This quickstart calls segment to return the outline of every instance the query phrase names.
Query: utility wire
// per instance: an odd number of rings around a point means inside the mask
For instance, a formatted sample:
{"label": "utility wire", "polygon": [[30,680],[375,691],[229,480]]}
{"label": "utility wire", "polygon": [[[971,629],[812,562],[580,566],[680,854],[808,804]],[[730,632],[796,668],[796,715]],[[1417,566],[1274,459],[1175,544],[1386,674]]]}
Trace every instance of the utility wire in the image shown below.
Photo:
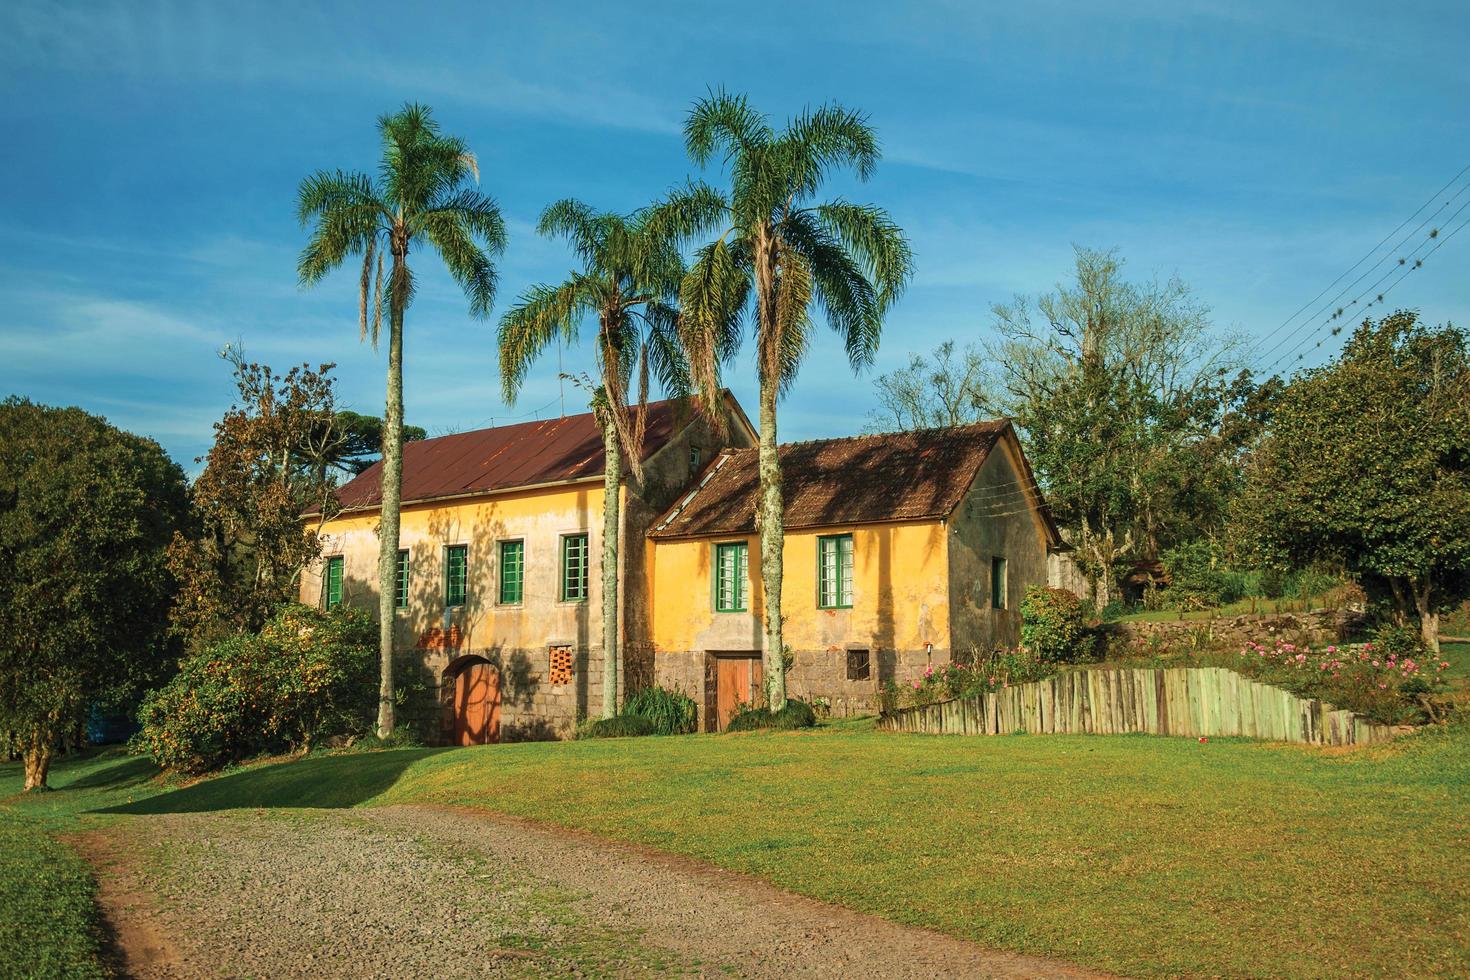
{"label": "utility wire", "polygon": [[[1324,329],[1332,327],[1333,321],[1338,320],[1365,297],[1374,293],[1383,282],[1397,272],[1398,276],[1389,286],[1375,293],[1374,298],[1361,306],[1363,310],[1383,303],[1388,294],[1412,272],[1422,267],[1427,259],[1470,222],[1468,219],[1441,236],[1437,227],[1407,255],[1399,257],[1397,264],[1391,266],[1371,284],[1348,303],[1338,309],[1262,370],[1262,374],[1271,375],[1279,366],[1295,357],[1301,359],[1305,347]],[[1470,201],[1466,201],[1451,216],[1447,224],[1452,222],[1470,206]],[[1331,335],[1340,334],[1342,327],[1332,328]],[[1315,345],[1319,347],[1326,338],[1322,336]],[[1432,243],[1431,247],[1420,256],[1419,252]],[[1277,346],[1270,354],[1281,348]]]}
{"label": "utility wire", "polygon": [[1263,361],[1273,355],[1291,341],[1327,310],[1332,308],[1359,283],[1385,261],[1389,259],[1428,224],[1470,188],[1470,181],[1466,183],[1397,243],[1360,273],[1358,277],[1338,292],[1315,313],[1282,336],[1275,345],[1268,349],[1262,349],[1270,337],[1276,336],[1303,312],[1312,307],[1336,285],[1351,274],[1429,206],[1436,199],[1470,170],[1470,165],[1467,165],[1414,212],[1336,279],[1256,345],[1257,360]]}

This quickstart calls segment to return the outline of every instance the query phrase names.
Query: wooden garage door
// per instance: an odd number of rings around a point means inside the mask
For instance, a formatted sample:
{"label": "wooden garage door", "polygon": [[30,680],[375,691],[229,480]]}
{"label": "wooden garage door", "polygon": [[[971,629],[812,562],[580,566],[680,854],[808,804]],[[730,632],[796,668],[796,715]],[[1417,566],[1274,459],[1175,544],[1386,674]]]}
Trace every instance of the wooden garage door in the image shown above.
{"label": "wooden garage door", "polygon": [[763,672],[761,659],[757,656],[719,656],[716,660],[716,691],[717,730],[724,730],[740,705],[756,704],[760,698]]}
{"label": "wooden garage door", "polygon": [[493,665],[483,660],[466,665],[455,677],[454,705],[455,711],[455,743],[461,745],[478,745],[498,742],[500,704],[499,673]]}

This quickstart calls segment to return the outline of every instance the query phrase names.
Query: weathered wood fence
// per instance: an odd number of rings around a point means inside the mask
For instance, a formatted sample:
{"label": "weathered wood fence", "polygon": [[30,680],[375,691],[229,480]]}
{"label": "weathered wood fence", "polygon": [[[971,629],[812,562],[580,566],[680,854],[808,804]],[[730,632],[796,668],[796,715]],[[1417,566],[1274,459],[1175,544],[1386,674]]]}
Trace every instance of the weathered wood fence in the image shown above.
{"label": "weathered wood fence", "polygon": [[1306,699],[1223,668],[1172,668],[1164,669],[1091,669],[1067,671],[1042,681],[1018,685],[992,693],[897,710],[879,718],[880,730],[934,734],[1086,733],[1091,734],[1147,733],[1183,736],[1246,736],[1269,740],[1334,745],[1349,745],[1384,741],[1393,736],[1392,728],[1317,700]]}

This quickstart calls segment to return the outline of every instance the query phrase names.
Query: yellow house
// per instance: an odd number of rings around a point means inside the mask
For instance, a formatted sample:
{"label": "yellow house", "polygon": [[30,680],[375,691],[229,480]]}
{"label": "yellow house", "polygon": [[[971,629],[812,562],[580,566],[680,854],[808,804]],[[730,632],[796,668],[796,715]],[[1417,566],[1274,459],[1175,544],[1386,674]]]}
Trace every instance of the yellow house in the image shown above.
{"label": "yellow house", "polygon": [[[1009,421],[995,421],[960,427],[789,444],[781,447],[785,520],[783,606],[788,693],[799,698],[824,701],[836,715],[875,711],[884,683],[912,681],[925,667],[1019,641],[1019,603],[1026,586],[1046,583],[1049,554],[1063,547]],[[716,458],[694,488],[654,524],[648,558],[655,676],[661,684],[696,693],[707,729],[721,729],[736,705],[759,697],[764,641],[759,542],[755,521],[758,488],[757,450],[735,447]]]}
{"label": "yellow house", "polygon": [[[498,427],[407,443],[404,458],[395,644],[407,663],[427,672],[437,690],[437,718],[415,719],[444,740],[465,743],[566,735],[600,695],[603,662],[600,570],[604,455],[602,438],[591,413],[545,421]],[[647,409],[642,482],[624,479],[621,496],[619,611],[624,650],[623,683],[649,684],[652,668],[646,634],[645,534],[654,519],[725,445],[753,445],[755,433],[733,398],[726,396],[727,432],[723,437],[685,404],[655,401]],[[376,464],[338,490],[340,512],[322,526],[323,557],[302,575],[301,601],[378,610],[378,536],[381,466]]]}
{"label": "yellow house", "polygon": [[[1008,421],[954,428],[782,445],[786,520],[784,602],[789,692],[845,714],[874,710],[883,683],[910,680],[928,665],[1018,639],[1020,599],[1026,585],[1046,583],[1048,554],[1062,546]],[[564,736],[596,705],[602,670],[600,571],[603,479],[602,439],[590,414],[421,440],[406,445],[395,636],[404,663],[427,674],[437,697],[421,723],[431,736],[457,743]],[[725,396],[726,435],[676,402],[649,405],[642,482],[625,479],[621,491],[619,615],[626,689],[659,683],[695,697],[705,729],[720,729],[737,703],[759,699],[763,640],[759,547],[754,518],[757,485],[755,432],[733,397]],[[341,512],[322,526],[323,558],[303,574],[301,600],[377,609],[379,467],[373,466],[338,491]]]}

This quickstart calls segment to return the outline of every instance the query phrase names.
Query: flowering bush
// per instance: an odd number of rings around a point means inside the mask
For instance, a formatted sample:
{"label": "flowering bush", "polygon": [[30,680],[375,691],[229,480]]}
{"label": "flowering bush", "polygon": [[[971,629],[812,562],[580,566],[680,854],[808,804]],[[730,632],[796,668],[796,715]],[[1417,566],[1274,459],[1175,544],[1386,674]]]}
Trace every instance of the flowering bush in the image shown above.
{"label": "flowering bush", "polygon": [[1235,666],[1242,673],[1285,688],[1304,697],[1315,698],[1389,724],[1403,724],[1423,719],[1424,708],[1420,697],[1444,689],[1443,672],[1450,665],[1445,661],[1424,663],[1414,657],[1380,649],[1372,643],[1339,646],[1329,645],[1315,652],[1311,647],[1278,641],[1271,646],[1248,642],[1239,652]]}
{"label": "flowering bush", "polygon": [[967,663],[948,663],[928,666],[917,679],[902,685],[889,684],[882,697],[883,711],[890,711],[899,707],[927,705],[943,701],[997,691],[1012,685],[1042,679],[1055,673],[1056,668],[1051,662],[1024,648],[996,650],[987,657]]}
{"label": "flowering bush", "polygon": [[258,634],[237,635],[183,660],[173,681],[148,696],[139,712],[142,728],[134,744],[164,768],[187,773],[204,773],[258,753],[304,749],[326,737],[364,734],[371,724],[377,696],[376,628],[367,612],[342,608],[329,612],[294,604],[283,608]]}

